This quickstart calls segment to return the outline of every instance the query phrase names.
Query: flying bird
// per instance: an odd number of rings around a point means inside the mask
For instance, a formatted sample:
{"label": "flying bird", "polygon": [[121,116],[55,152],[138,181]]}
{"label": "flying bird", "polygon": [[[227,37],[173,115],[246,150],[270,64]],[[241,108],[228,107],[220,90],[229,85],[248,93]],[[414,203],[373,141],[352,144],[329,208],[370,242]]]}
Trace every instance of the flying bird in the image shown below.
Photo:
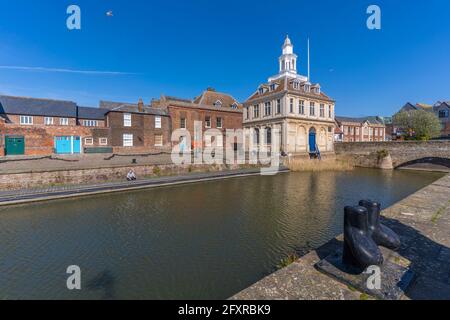
{"label": "flying bird", "polygon": [[113,11],[111,10],[107,12],[106,11],[106,16],[111,17],[113,16]]}

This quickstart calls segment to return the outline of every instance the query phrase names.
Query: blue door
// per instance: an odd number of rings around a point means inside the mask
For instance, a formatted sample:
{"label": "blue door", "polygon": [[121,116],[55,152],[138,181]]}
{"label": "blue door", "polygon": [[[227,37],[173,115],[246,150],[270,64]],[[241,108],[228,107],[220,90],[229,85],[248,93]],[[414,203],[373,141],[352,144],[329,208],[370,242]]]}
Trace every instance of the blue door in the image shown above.
{"label": "blue door", "polygon": [[71,152],[71,137],[67,136],[57,136],[59,137],[55,137],[55,150],[57,154],[70,154]]}
{"label": "blue door", "polygon": [[78,154],[81,152],[81,141],[80,137],[73,137],[73,153]]}
{"label": "blue door", "polygon": [[55,138],[55,152],[58,154],[77,154],[81,153],[81,139],[80,137],[70,136],[58,136],[56,137]]}
{"label": "blue door", "polygon": [[311,131],[309,134],[309,149],[311,153],[315,153],[317,151],[316,144],[316,133]]}

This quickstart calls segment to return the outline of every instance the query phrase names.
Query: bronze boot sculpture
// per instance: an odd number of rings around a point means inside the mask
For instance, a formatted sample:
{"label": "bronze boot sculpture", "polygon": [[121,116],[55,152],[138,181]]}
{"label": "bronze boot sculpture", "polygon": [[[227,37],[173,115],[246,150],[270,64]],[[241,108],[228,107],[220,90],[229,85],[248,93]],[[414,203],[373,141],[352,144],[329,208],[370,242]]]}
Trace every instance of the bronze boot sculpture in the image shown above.
{"label": "bronze boot sculpture", "polygon": [[374,240],[372,239],[368,221],[368,212],[366,208],[360,206],[352,207],[349,206],[345,207],[344,226],[344,240],[343,263],[349,266],[355,267],[362,271],[368,267],[374,265],[381,265],[383,262],[383,257],[381,252]]}
{"label": "bronze boot sculpture", "polygon": [[359,205],[364,207],[367,209],[368,213],[369,230],[372,238],[376,244],[387,248],[392,250],[396,250],[400,248],[401,242],[399,236],[393,231],[389,228],[385,226],[380,223],[380,219],[381,205],[377,202],[370,200],[360,200]]}

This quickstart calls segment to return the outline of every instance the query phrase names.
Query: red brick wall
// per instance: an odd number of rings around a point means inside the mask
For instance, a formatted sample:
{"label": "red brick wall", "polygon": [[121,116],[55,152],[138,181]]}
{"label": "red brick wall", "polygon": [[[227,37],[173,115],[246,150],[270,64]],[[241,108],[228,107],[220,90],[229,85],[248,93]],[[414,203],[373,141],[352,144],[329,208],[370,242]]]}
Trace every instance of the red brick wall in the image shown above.
{"label": "red brick wall", "polygon": [[[41,116],[33,116],[33,125],[44,125],[44,121],[45,117]],[[13,123],[19,125],[20,125],[20,115],[8,115],[9,120]],[[53,125],[51,126],[60,126],[60,117],[52,117],[53,119]],[[69,126],[75,126],[76,124],[76,118],[69,118]],[[25,125],[28,126],[30,125]]]}
{"label": "red brick wall", "polygon": [[[346,142],[370,142],[370,137],[372,137],[374,142],[379,141],[384,141],[384,131],[387,129],[384,127],[370,127],[369,130],[374,130],[373,135],[371,134],[369,138],[369,135],[364,135],[364,127],[360,126],[344,124],[343,127],[344,138],[343,141]],[[349,128],[353,130],[351,135],[349,132]],[[376,135],[375,134],[375,130],[378,129],[378,131]],[[357,128],[358,128],[358,135],[357,132]]]}
{"label": "red brick wall", "polygon": [[2,137],[2,152],[4,152],[4,135],[17,135],[25,137],[25,155],[51,155],[54,151],[54,136],[78,136],[82,137],[92,136],[91,129],[77,126],[54,126],[36,125],[28,126],[13,124],[5,124],[0,127],[0,134]]}

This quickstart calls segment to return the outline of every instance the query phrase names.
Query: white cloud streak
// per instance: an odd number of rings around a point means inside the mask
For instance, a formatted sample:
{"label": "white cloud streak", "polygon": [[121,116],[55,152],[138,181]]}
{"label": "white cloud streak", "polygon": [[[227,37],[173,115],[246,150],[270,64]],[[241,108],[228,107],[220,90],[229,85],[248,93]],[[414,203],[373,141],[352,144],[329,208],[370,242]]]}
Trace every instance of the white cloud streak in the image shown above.
{"label": "white cloud streak", "polygon": [[0,65],[0,69],[7,70],[25,71],[32,72],[43,72],[66,73],[78,74],[91,75],[135,75],[138,73],[123,72],[109,71],[87,70],[79,70],[59,68],[36,67],[20,66],[4,66]]}

